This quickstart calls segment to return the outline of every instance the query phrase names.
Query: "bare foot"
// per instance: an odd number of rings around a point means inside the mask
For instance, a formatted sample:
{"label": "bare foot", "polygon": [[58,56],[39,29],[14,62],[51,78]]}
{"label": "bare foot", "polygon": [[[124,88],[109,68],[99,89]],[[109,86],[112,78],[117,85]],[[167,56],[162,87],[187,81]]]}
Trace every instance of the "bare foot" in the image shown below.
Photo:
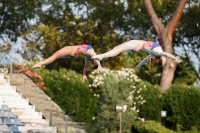
{"label": "bare foot", "polygon": [[92,59],[100,61],[103,59],[100,55],[94,55],[96,56],[92,56]]}
{"label": "bare foot", "polygon": [[43,66],[38,63],[31,68],[34,69],[41,68]]}

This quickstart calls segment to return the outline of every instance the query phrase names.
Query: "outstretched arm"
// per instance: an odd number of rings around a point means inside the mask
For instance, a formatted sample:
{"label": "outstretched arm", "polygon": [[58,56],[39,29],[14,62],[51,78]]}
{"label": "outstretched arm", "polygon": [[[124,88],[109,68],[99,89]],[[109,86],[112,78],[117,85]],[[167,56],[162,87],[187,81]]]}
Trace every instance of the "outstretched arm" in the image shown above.
{"label": "outstretched arm", "polygon": [[173,59],[178,63],[182,62],[181,61],[181,60],[174,56],[166,52],[160,52],[159,51],[158,56],[163,56],[168,58]]}
{"label": "outstretched arm", "polygon": [[85,60],[85,66],[84,64],[83,74],[81,80],[83,83],[86,79],[87,81],[87,76],[86,75],[87,69],[89,65],[90,62],[89,61],[86,57]]}
{"label": "outstretched arm", "polygon": [[143,64],[144,65],[147,61],[148,62],[150,58],[155,57],[151,55],[149,55],[141,61],[141,62],[136,66],[139,70]]}

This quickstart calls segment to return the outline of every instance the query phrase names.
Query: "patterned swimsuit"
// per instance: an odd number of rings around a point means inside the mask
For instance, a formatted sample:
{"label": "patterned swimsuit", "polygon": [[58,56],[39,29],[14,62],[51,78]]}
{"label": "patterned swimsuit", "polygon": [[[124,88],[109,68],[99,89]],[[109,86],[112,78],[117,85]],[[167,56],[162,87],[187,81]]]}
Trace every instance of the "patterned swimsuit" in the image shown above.
{"label": "patterned swimsuit", "polygon": [[[161,46],[157,43],[149,41],[145,41],[143,45],[140,49],[141,50],[143,50],[148,47],[151,51],[152,50],[156,47],[157,47]],[[129,51],[133,52],[137,52],[138,51],[132,50]]]}
{"label": "patterned swimsuit", "polygon": [[[78,45],[77,51],[76,52],[73,56],[71,55],[67,55],[67,58],[72,58],[77,55],[80,54],[81,50],[83,50],[85,52],[89,50],[89,49],[93,49],[93,47],[91,45],[83,44],[82,45]],[[85,54],[83,54],[86,58],[91,59],[91,57],[89,55]]]}

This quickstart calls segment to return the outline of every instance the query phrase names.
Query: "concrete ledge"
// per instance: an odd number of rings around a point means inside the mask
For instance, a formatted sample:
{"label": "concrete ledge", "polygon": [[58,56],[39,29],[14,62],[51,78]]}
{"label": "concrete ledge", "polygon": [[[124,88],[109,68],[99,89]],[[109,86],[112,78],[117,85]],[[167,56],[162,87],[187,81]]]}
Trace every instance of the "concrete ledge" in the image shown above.
{"label": "concrete ledge", "polygon": [[13,86],[7,84],[5,85],[0,85],[0,89],[13,89]]}
{"label": "concrete ledge", "polygon": [[28,104],[30,103],[26,102],[22,101],[24,102],[20,101],[22,102],[15,100],[18,102],[10,101],[4,101],[4,103],[11,107],[15,107],[15,106],[19,107],[23,106],[24,107],[30,105]]}
{"label": "concrete ledge", "polygon": [[56,127],[46,126],[39,126],[25,125],[27,126],[19,127],[18,127],[20,131],[26,133],[24,132],[29,133],[37,133],[35,132],[40,133],[56,133],[57,132],[57,128]]}
{"label": "concrete ledge", "polygon": [[35,125],[39,125],[48,126],[49,124],[49,120],[43,119],[38,120],[36,119],[31,119],[21,118],[21,120],[25,125],[28,124]]}
{"label": "concrete ledge", "polygon": [[[17,97],[22,96],[17,92],[13,92],[9,91],[11,92],[7,91],[0,91],[0,97],[4,97],[12,96]],[[3,99],[4,98],[2,98],[2,99]]]}
{"label": "concrete ledge", "polygon": [[17,113],[21,114],[19,113],[24,113],[28,114],[36,112],[35,111],[35,109],[33,105],[32,108],[21,108],[13,107],[15,108],[10,108],[11,110],[12,111],[16,113],[17,115]]}
{"label": "concrete ledge", "polygon": [[35,110],[34,107],[35,106],[29,105],[23,106],[25,105],[20,106],[16,106],[13,104],[9,104],[8,107],[12,110],[16,110],[20,109],[18,110],[23,109],[24,110],[31,109]]}
{"label": "concrete ledge", "polygon": [[22,116],[28,115],[31,116],[42,116],[42,113],[40,112],[34,112],[32,109],[31,112],[26,111],[16,112],[14,113],[19,116],[21,115]]}
{"label": "concrete ledge", "polygon": [[[18,97],[13,97],[15,98],[3,96],[4,100],[4,101],[9,102],[14,102],[12,101],[16,102],[29,103],[29,100],[27,99],[22,98],[20,94]],[[0,95],[0,97],[1,97],[1,96]]]}
{"label": "concrete ledge", "polygon": [[23,119],[29,119],[33,120],[31,119],[37,120],[41,120],[42,119],[42,115],[37,115],[39,116],[34,115],[36,116],[30,115],[22,115],[18,116],[18,118]]}

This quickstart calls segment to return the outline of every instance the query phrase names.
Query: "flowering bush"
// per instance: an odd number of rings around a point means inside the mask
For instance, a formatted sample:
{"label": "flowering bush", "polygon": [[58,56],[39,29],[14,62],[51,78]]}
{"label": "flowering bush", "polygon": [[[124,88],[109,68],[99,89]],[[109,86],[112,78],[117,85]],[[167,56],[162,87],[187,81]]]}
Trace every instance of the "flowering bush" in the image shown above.
{"label": "flowering bush", "polygon": [[[123,68],[120,70],[108,70],[110,69],[97,70],[93,71],[89,76],[90,78],[90,82],[89,86],[94,93],[98,100],[99,109],[97,115],[96,117],[95,115],[96,124],[94,127],[93,123],[91,127],[94,131],[93,132],[106,132],[110,131],[114,132],[118,132],[119,128],[119,117],[115,117],[117,116],[116,108],[116,105],[128,105],[128,107],[125,113],[123,113],[123,131],[128,132],[132,131],[131,130],[131,126],[133,125],[134,121],[139,119],[143,121],[144,121],[144,118],[138,117],[137,114],[139,112],[139,108],[136,106],[140,104],[142,105],[146,102],[142,95],[141,94],[142,90],[141,86],[138,90],[138,86],[142,83],[139,82],[143,82],[136,76],[134,69],[127,68]],[[94,120],[94,116],[92,119]]]}
{"label": "flowering bush", "polygon": [[44,90],[48,90],[46,86],[45,88],[45,84],[43,78],[36,72],[32,72],[29,68],[28,66],[24,66],[20,64],[15,64],[13,67],[13,72],[16,73],[22,73],[29,77],[36,85],[37,86],[42,89]]}

